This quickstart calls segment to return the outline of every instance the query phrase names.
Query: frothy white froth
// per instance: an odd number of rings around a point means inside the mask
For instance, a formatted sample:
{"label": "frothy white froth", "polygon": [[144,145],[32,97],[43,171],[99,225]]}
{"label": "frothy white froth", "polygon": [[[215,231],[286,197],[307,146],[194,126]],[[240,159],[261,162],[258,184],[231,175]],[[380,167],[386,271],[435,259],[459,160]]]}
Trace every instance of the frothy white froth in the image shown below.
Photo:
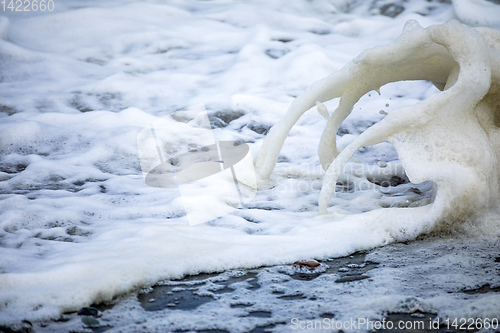
{"label": "frothy white froth", "polygon": [[[498,127],[495,120],[498,115],[498,89],[500,74],[496,65],[499,61],[498,30],[484,30],[479,32],[453,21],[440,26],[430,27],[424,30],[414,20],[406,24],[404,34],[391,44],[366,51],[338,72],[314,84],[292,104],[285,118],[274,127],[264,143],[256,163],[261,178],[267,178],[275,165],[278,154],[288,132],[302,114],[316,103],[320,109],[324,109],[323,105],[317,103],[341,96],[339,105],[330,118],[325,110],[320,111],[328,120],[319,145],[319,158],[326,172],[319,200],[319,210],[326,214],[327,205],[343,167],[359,148],[387,141],[393,144],[410,180],[415,183],[433,181],[437,186],[437,195],[428,215],[415,212],[412,219],[426,225],[445,221],[449,224],[456,220],[462,221],[474,215],[497,207],[499,198]],[[382,85],[393,81],[417,79],[432,81],[442,91],[413,106],[407,106],[393,111],[378,123],[369,128],[339,153],[336,144],[336,134],[339,127],[351,112],[355,103],[370,90],[379,90]],[[406,215],[412,213],[400,211]]]}
{"label": "frothy white froth", "polygon": [[[339,179],[346,188],[330,200],[332,216],[317,216],[318,199],[324,174],[315,150],[325,125],[325,114],[311,114],[297,122],[279,156],[281,163],[248,206],[205,224],[189,226],[178,190],[146,186],[138,157],[137,133],[174,111],[204,102],[210,115],[222,112],[227,123],[213,131],[218,140],[246,142],[255,157],[266,131],[283,117],[291,100],[313,82],[337,70],[366,48],[386,44],[398,36],[407,19],[417,19],[424,26],[441,23],[452,17],[450,4],[438,4],[426,17],[416,13],[427,11],[428,1],[412,1],[402,15],[392,18],[371,14],[369,7],[333,8],[330,1],[296,1],[209,2],[175,1],[171,4],[95,1],[83,9],[79,1],[56,2],[57,10],[53,13],[14,14],[0,18],[0,243],[0,323],[49,318],[153,284],[162,279],[179,278],[187,274],[288,263],[298,259],[335,257],[417,237],[434,228],[431,216],[432,183],[418,185],[407,182],[402,163],[412,181],[420,179],[401,148],[397,152],[386,142],[356,153]],[[367,127],[383,118],[379,110],[396,115],[396,108],[415,104],[437,92],[430,83],[416,82],[385,86],[381,95],[366,96],[362,89],[341,104],[342,109],[362,97],[343,125],[343,135],[337,138],[339,150],[346,150]],[[436,53],[434,68],[407,66],[400,76],[385,78],[388,82],[404,78],[409,73],[440,76],[435,82],[442,90],[454,65],[446,48],[430,43],[418,60],[424,62],[426,54]],[[472,239],[479,233],[498,233],[495,215],[463,225]],[[481,128],[494,134],[499,120],[487,112],[494,103],[493,97],[478,104]],[[411,45],[426,33],[408,33],[408,52],[415,60]],[[378,299],[382,290],[370,302],[388,311],[390,302]],[[340,317],[352,316],[357,306],[353,300]],[[498,38],[484,30],[479,30],[489,45]],[[322,142],[329,148],[337,129],[332,130]],[[498,148],[498,139],[489,133],[487,140]],[[173,147],[180,155],[188,149],[185,145]],[[438,305],[450,303],[444,292]],[[476,125],[466,124],[468,131],[481,130]],[[327,109],[336,108],[334,101],[324,103]],[[479,167],[487,146],[479,154]],[[377,186],[394,180],[394,186]],[[473,172],[467,186],[477,179]],[[312,107],[320,98],[311,98]],[[404,210],[395,207],[416,207]]]}

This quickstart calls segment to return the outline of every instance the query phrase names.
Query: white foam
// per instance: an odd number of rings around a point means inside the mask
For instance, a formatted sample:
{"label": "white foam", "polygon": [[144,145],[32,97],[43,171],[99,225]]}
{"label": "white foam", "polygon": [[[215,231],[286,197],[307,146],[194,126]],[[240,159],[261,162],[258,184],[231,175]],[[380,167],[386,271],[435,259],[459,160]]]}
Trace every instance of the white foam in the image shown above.
{"label": "white foam", "polygon": [[[341,97],[340,104],[329,119],[319,145],[319,157],[326,173],[319,201],[320,212],[324,213],[339,176],[347,162],[360,147],[387,141],[394,144],[410,180],[416,183],[432,180],[437,184],[437,196],[433,205],[432,216],[420,216],[420,212],[414,215],[414,219],[422,218],[423,223],[457,220],[498,206],[498,163],[497,128],[493,119],[496,113],[498,73],[495,66],[499,59],[497,53],[500,46],[494,39],[500,34],[493,30],[485,30],[482,34],[495,36],[485,39],[478,32],[452,21],[448,23],[423,30],[415,21],[409,21],[402,36],[392,44],[366,51],[338,72],[314,84],[292,104],[286,117],[273,128],[265,142],[256,164],[262,177],[269,177],[287,133],[305,111],[312,107],[315,102]],[[384,83],[405,79],[426,79],[438,86],[444,85],[444,91],[431,96],[421,103],[393,111],[381,121],[367,130],[339,153],[336,143],[336,133],[342,122],[350,113],[356,101],[370,90],[378,90]]]}
{"label": "white foam", "polygon": [[[373,184],[396,174],[403,177],[401,165],[392,146],[383,144],[356,156],[364,162],[376,164],[380,159],[388,163],[387,167],[365,167],[353,161],[349,178],[356,191],[346,190],[331,200],[337,220],[317,215],[317,202],[323,174],[315,150],[326,121],[318,112],[298,122],[280,156],[280,166],[245,209],[240,209],[210,222],[189,227],[179,190],[148,187],[144,182],[137,149],[137,134],[145,127],[182,108],[204,102],[210,115],[220,111],[230,115],[241,112],[242,116],[213,131],[216,140],[247,142],[255,157],[266,130],[284,116],[288,104],[311,83],[338,69],[364,49],[392,41],[408,19],[417,17],[423,26],[442,23],[451,16],[451,5],[441,4],[426,18],[415,13],[428,7],[427,1],[417,1],[397,18],[373,16],[367,7],[333,8],[329,1],[298,1],[292,5],[288,1],[214,2],[171,1],[168,5],[154,1],[142,4],[95,0],[82,8],[80,1],[66,1],[53,13],[10,16],[0,21],[0,86],[0,245],[0,323],[56,318],[61,314],[167,279],[203,272],[288,263],[298,259],[335,257],[416,237],[432,229],[433,220],[412,222],[412,213],[394,208],[429,198],[430,189],[405,183],[389,194]],[[339,148],[348,147],[371,122],[380,120],[382,107],[391,114],[393,107],[427,98],[431,90],[428,83],[415,83],[411,87],[390,85],[360,102],[362,106],[377,105],[369,113],[354,112],[344,125],[350,132],[339,138]],[[133,300],[120,306],[140,320],[144,315]],[[358,305],[352,296],[341,317],[354,316]],[[487,218],[483,228],[471,228],[471,238],[480,230],[496,230]],[[362,312],[381,316],[389,303]],[[390,217],[408,215],[408,223],[403,226]],[[209,315],[187,329],[194,329],[211,320]],[[190,315],[174,313],[168,320],[180,320]],[[189,149],[180,143],[174,150],[180,153]],[[421,206],[414,211],[426,213],[430,206]],[[171,136],[182,138],[178,126]],[[324,103],[331,110],[336,102]],[[465,314],[475,310],[462,308]]]}
{"label": "white foam", "polygon": [[456,15],[464,23],[474,26],[484,26],[499,29],[500,27],[500,4],[497,2],[485,0],[454,0],[452,1]]}

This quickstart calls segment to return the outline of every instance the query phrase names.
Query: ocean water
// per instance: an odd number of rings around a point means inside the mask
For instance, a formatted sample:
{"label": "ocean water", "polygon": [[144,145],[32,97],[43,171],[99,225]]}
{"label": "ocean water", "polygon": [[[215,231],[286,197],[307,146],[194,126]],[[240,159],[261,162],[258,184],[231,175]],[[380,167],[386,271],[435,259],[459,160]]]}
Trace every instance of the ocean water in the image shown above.
{"label": "ocean water", "polygon": [[[210,119],[214,141],[232,141],[248,145],[251,156],[256,157],[269,128],[283,118],[291,102],[312,83],[335,72],[367,48],[387,44],[399,36],[406,22],[412,18],[425,28],[455,18],[452,4],[445,1],[242,1],[222,0],[212,1],[158,1],[54,1],[54,11],[0,12],[0,287],[0,324],[11,325],[26,320],[35,322],[51,320],[90,305],[111,300],[154,285],[197,274],[220,272],[225,280],[244,275],[245,269],[271,267],[257,271],[263,305],[249,321],[242,320],[237,306],[225,311],[210,302],[190,312],[166,309],[151,315],[132,296],[103,316],[117,331],[192,330],[212,328],[246,332],[268,316],[258,311],[270,310],[277,322],[289,322],[292,317],[315,318],[335,304],[335,319],[370,317],[381,320],[388,312],[399,312],[414,308],[438,314],[442,318],[499,318],[500,298],[496,292],[470,295],[456,292],[487,286],[499,288],[499,215],[487,212],[479,218],[449,225],[448,229],[435,232],[428,225],[387,218],[395,208],[415,207],[425,213],[436,191],[432,183],[411,184],[394,148],[387,142],[359,149],[340,177],[339,193],[329,201],[334,213],[318,216],[318,200],[324,174],[316,150],[326,121],[317,111],[306,114],[290,132],[272,174],[243,205],[202,223],[190,223],[180,187],[160,188],[146,185],[139,133],[171,117],[164,130],[164,148],[175,157],[208,144],[204,135],[186,135],[175,122],[180,110],[202,105]],[[269,295],[274,291],[295,295],[294,280],[278,275],[297,259],[320,259],[325,270],[329,259],[374,249],[366,259],[386,263],[371,270],[373,284],[363,280],[361,289],[330,284],[324,276],[314,280],[307,297],[324,295],[315,306],[296,302],[285,309]],[[428,81],[391,83],[363,96],[338,132],[338,148],[344,149],[364,131],[394,109],[418,103],[439,91]],[[235,298],[245,298],[247,288],[237,288]],[[338,103],[337,99],[324,103],[331,111]],[[215,314],[225,323],[220,327],[213,324]],[[276,331],[289,331],[290,325],[280,325]],[[226,306],[235,299],[220,297]],[[199,290],[203,297],[214,290]]]}

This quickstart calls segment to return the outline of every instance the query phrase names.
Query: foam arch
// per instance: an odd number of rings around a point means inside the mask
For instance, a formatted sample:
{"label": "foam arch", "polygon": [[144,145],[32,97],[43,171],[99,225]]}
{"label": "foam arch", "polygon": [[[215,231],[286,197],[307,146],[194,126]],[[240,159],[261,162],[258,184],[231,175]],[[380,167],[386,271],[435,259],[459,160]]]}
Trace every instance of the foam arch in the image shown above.
{"label": "foam arch", "polygon": [[[320,141],[318,151],[321,164],[326,171],[319,199],[319,213],[327,213],[329,199],[334,192],[336,181],[344,166],[358,148],[386,141],[393,144],[410,180],[415,183],[431,180],[437,185],[437,196],[429,212],[435,220],[444,220],[454,216],[464,218],[480,210],[493,207],[498,203],[500,170],[498,164],[500,153],[500,31],[486,28],[474,29],[453,20],[444,24],[423,29],[414,21],[409,21],[400,37],[390,44],[366,50],[339,71],[322,80],[316,82],[292,103],[286,116],[272,128],[265,140],[256,162],[257,174],[263,179],[268,178],[276,164],[277,156],[290,130],[302,114],[318,103],[340,97],[339,106],[328,119]],[[369,128],[343,150],[339,152],[336,145],[336,134],[340,125],[351,112],[355,103],[367,92],[380,89],[384,84],[404,80],[428,80],[441,90],[420,103],[395,110],[378,123]]]}

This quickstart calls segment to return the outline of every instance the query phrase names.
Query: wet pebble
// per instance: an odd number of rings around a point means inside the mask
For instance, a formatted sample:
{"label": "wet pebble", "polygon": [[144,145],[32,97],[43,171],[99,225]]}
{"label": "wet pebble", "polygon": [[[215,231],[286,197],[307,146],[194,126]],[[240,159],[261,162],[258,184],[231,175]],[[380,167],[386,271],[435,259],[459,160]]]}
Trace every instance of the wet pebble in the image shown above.
{"label": "wet pebble", "polygon": [[84,307],[80,309],[77,314],[81,316],[87,316],[98,317],[99,313],[99,310],[93,307]]}
{"label": "wet pebble", "polygon": [[293,265],[294,268],[305,268],[313,270],[314,269],[319,266],[320,266],[320,263],[318,261],[314,260],[300,260],[293,263]]}

